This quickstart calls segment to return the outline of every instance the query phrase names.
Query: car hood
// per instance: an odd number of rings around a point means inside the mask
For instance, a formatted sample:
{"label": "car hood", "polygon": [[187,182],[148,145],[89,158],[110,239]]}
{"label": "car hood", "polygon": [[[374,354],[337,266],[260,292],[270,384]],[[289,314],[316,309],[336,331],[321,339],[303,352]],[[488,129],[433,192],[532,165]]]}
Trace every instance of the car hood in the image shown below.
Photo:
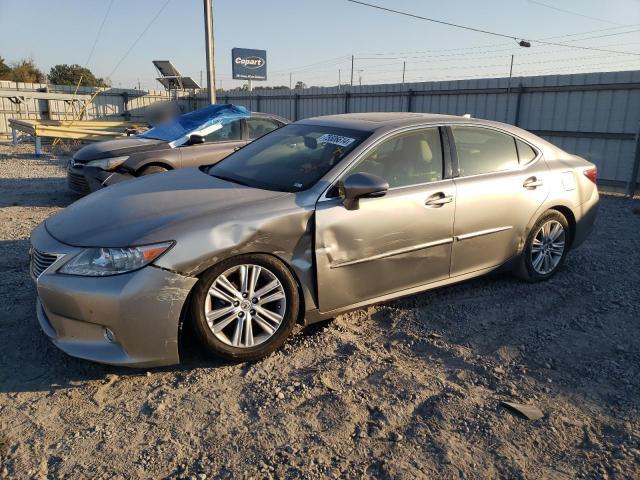
{"label": "car hood", "polygon": [[173,240],[181,227],[199,216],[211,225],[224,212],[232,211],[232,216],[237,219],[252,212],[252,206],[261,205],[272,199],[293,194],[246,187],[212,177],[197,168],[176,170],[117,184],[84,197],[45,221],[46,230],[57,240],[72,246],[95,247],[122,247],[162,241]]}
{"label": "car hood", "polygon": [[97,159],[114,157],[147,151],[167,149],[171,148],[167,142],[161,140],[131,137],[122,138],[103,141],[90,144],[82,148],[75,153],[73,157],[74,161],[82,163]]}

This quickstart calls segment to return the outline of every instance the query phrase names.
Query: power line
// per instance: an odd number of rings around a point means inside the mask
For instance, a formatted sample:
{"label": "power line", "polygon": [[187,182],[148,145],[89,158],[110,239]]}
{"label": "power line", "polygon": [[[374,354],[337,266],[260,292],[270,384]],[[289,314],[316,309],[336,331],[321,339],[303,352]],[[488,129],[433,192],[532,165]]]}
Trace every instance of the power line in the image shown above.
{"label": "power line", "polygon": [[472,27],[457,24],[409,13],[384,7],[355,0],[345,0],[348,2],[357,4],[388,12],[423,20],[448,26],[456,28],[463,29],[494,36],[516,40],[520,40],[519,38],[514,36],[490,31]]}
{"label": "power line", "polygon": [[[512,51],[516,47],[506,43],[495,43],[493,44],[435,50],[409,51],[381,52],[364,52],[356,53],[356,59],[369,60],[368,56],[380,56],[374,59],[385,60],[382,56],[397,55],[402,59],[407,58],[412,59],[450,57],[463,57],[470,55]],[[327,64],[337,67],[343,64],[350,63],[350,56],[341,56],[296,67],[282,68],[271,72],[270,77],[286,77],[291,72],[302,74],[306,71],[311,70],[317,71],[317,67]],[[618,26],[597,29],[567,34],[545,37],[541,40],[550,40],[569,37],[582,36],[596,33],[607,32],[622,28]],[[617,32],[566,41],[570,43],[597,38],[634,33],[640,30],[636,29],[622,32]],[[561,52],[562,50],[527,52],[526,56]],[[611,45],[602,45],[599,47],[618,46],[627,45],[618,43]],[[510,47],[491,50],[477,51],[493,47],[506,47]],[[334,73],[334,69],[326,70],[330,76]],[[633,24],[624,27],[626,28],[639,26],[640,24]],[[305,75],[305,78],[315,78],[319,75],[309,76]]]}
{"label": "power line", "polygon": [[106,78],[110,78],[115,72],[137,44],[157,19],[169,3],[172,0],[166,0],[164,3],[155,15],[150,21],[145,28],[134,41],[126,52],[118,62],[111,72]]}
{"label": "power line", "polygon": [[547,8],[560,12],[581,17],[606,23],[614,25],[624,26],[626,25],[615,22],[583,14],[573,11],[557,7],[540,1],[534,0],[527,0],[528,2]]}
{"label": "power line", "polygon": [[551,42],[539,40],[535,40],[535,42],[545,45],[560,46],[558,47],[572,48],[584,50],[597,51],[605,53],[621,54],[628,55],[636,56],[640,56],[640,53],[636,52],[630,52],[604,49],[595,47],[591,47],[578,45],[570,45],[561,43]]}
{"label": "power line", "polygon": [[[384,7],[355,0],[345,0],[348,2],[353,3],[388,12],[444,25],[452,27],[485,34],[504,38],[508,38],[517,41],[523,38],[510,35],[504,34],[462,25],[421,16]],[[620,53],[629,55],[640,56],[640,53],[598,49],[599,48],[574,45],[570,45],[540,40],[533,40],[536,42],[542,44],[587,50],[600,51],[606,53]]]}
{"label": "power line", "polygon": [[270,72],[270,75],[282,72],[287,74],[290,72],[294,72],[314,67],[315,66],[327,63],[333,63],[339,60],[344,60],[350,58],[350,56],[343,55],[343,56],[333,58],[305,65],[298,67],[281,69]]}
{"label": "power line", "polygon": [[[409,54],[432,53],[475,50],[484,48],[503,47],[509,45],[505,43],[495,43],[491,44],[488,44],[469,47],[462,47],[447,49],[419,51],[380,52],[372,53],[365,53],[361,52],[355,54],[362,55],[398,55]],[[585,35],[613,30],[623,28],[619,26],[617,27],[610,27],[599,29],[560,35],[545,37],[541,40],[550,40]],[[617,32],[610,34],[611,35],[621,35],[635,32],[636,30],[624,32]],[[600,38],[599,36],[597,37],[590,37],[582,39],[566,40],[569,42],[574,42],[592,38]],[[634,24],[623,27],[626,28],[639,26],[640,24]]]}
{"label": "power line", "polygon": [[[390,57],[354,57],[358,60],[396,60],[394,62],[379,64],[373,64],[369,66],[394,65],[403,60],[411,60],[411,64],[422,63],[430,63],[446,61],[460,61],[462,56],[464,60],[480,60],[490,58],[501,58],[503,55],[497,55],[487,56],[485,55],[506,52],[512,52],[514,48],[504,48],[500,49],[471,52],[447,53],[439,54],[435,50],[433,54],[408,56]],[[536,50],[523,52],[520,56],[526,56],[547,55],[559,53],[569,53],[564,49],[543,50],[537,49]],[[640,42],[629,42],[627,43],[619,43],[604,45],[601,47],[615,46],[636,45]],[[614,55],[624,55],[625,52],[613,54]]]}
{"label": "power line", "polygon": [[102,21],[98,30],[91,49],[89,54],[85,63],[85,68],[87,68],[94,52],[107,18],[109,14],[113,4],[113,0],[111,0],[107,9],[103,17]]}

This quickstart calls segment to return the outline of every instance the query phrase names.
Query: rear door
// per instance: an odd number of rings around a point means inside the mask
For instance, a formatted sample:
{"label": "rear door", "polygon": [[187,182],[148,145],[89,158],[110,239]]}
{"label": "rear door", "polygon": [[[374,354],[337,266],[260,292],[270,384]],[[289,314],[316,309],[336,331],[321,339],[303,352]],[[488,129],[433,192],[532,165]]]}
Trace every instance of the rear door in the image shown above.
{"label": "rear door", "polygon": [[347,209],[340,197],[321,199],[316,206],[316,252],[319,304],[320,310],[325,312],[412,287],[448,278],[449,272],[455,203],[455,186],[453,180],[444,177],[443,152],[439,128],[433,127],[398,134],[378,144],[363,155],[341,178],[357,172],[366,172],[383,178],[389,182],[390,188],[384,197],[360,199],[358,209]]}
{"label": "rear door", "polygon": [[247,130],[247,135],[249,140],[252,141],[266,134],[283,126],[283,124],[269,117],[257,116],[253,116],[246,119],[245,123]]}
{"label": "rear door", "polygon": [[186,145],[179,147],[182,157],[182,167],[189,167],[215,163],[226,157],[236,149],[245,145],[249,141],[243,138],[242,127],[242,120],[237,120],[223,126],[222,128],[206,135],[204,143],[195,145]]}
{"label": "rear door", "polygon": [[532,217],[548,195],[548,167],[536,150],[525,142],[504,132],[489,128],[467,125],[450,127],[455,148],[453,149],[458,171],[455,180],[457,194],[453,247],[452,252],[451,277],[503,264],[517,253],[525,240],[526,227]]}

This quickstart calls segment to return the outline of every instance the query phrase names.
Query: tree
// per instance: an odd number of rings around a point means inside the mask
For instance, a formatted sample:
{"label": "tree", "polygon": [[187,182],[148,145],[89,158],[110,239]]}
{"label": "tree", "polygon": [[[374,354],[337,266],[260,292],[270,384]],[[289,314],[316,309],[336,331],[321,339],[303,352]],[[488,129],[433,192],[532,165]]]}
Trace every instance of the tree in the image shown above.
{"label": "tree", "polygon": [[4,58],[0,56],[0,80],[11,80],[11,76],[12,70],[6,63]]}
{"label": "tree", "polygon": [[24,59],[19,62],[12,64],[12,69],[9,79],[14,82],[37,83],[42,83],[44,79],[44,76],[40,70],[34,64],[33,60],[29,59],[29,60]]}
{"label": "tree", "polygon": [[64,64],[59,64],[51,68],[49,75],[49,83],[57,85],[77,85],[80,80],[80,86],[99,87],[103,87],[108,86],[104,79],[95,77],[95,75],[88,69],[77,64],[70,65]]}
{"label": "tree", "polygon": [[295,85],[294,89],[303,89],[307,87],[307,85],[302,81],[297,81]]}

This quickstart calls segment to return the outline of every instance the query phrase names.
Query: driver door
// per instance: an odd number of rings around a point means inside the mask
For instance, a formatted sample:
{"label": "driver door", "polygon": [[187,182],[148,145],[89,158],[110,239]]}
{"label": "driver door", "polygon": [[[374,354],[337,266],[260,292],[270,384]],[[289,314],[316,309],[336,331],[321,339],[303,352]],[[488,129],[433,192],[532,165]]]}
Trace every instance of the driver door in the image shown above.
{"label": "driver door", "polygon": [[316,253],[319,305],[320,312],[326,312],[449,277],[455,205],[455,185],[452,180],[443,178],[444,167],[442,143],[439,128],[431,127],[399,134],[382,142],[369,151],[341,177],[345,178],[351,173],[364,172],[376,175],[388,181],[390,186],[386,195],[378,198],[361,198],[356,209],[347,209],[340,197],[321,200],[316,205]]}

